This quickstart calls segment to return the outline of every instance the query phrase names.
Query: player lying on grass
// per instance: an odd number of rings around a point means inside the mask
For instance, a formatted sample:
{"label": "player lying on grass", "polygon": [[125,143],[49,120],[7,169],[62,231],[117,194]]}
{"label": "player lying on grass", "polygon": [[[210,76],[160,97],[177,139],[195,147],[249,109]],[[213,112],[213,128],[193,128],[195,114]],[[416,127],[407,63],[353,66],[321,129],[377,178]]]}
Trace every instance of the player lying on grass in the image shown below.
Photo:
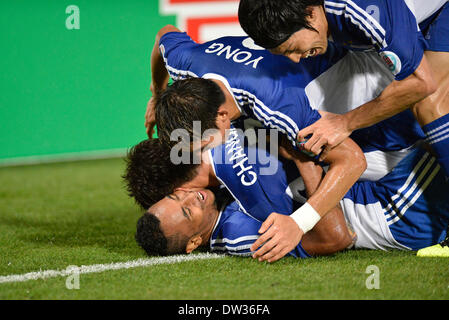
{"label": "player lying on grass", "polygon": [[[281,56],[276,56],[254,45],[249,38],[241,37],[225,37],[201,45],[194,42],[184,33],[172,26],[166,26],[159,31],[152,54],[152,90],[154,95],[147,110],[147,127],[151,133],[156,118],[152,109],[154,102],[167,86],[169,75],[175,80],[193,77],[201,77],[211,79],[217,84],[225,95],[228,108],[221,115],[233,120],[242,115],[259,120],[267,127],[274,128],[287,134],[290,140],[294,141],[299,130],[317,121],[321,116],[312,108],[324,108],[330,100],[333,106],[338,103],[339,112],[345,112],[371,99],[389,85],[393,79],[390,71],[371,56],[361,58],[352,53],[348,58],[345,51],[331,44],[325,55],[296,64]],[[378,179],[387,173],[404,155],[401,150],[406,149],[424,135],[409,111],[370,128],[369,133],[356,132],[353,136],[364,151],[373,151],[365,155],[374,158],[364,175],[370,179]],[[159,131],[161,139],[168,143],[170,139],[164,132],[170,132],[179,127],[192,130],[192,124],[189,120],[195,111],[191,109],[179,109],[170,103],[172,107],[161,111],[159,115]],[[377,150],[398,151],[379,160]],[[314,203],[315,199],[311,199],[309,204],[320,215],[325,211]],[[348,85],[341,91],[335,92],[335,83]],[[333,188],[348,189],[350,184],[333,184]],[[330,189],[329,194],[342,196],[345,192],[338,192]],[[322,83],[334,85],[322,88]],[[350,175],[345,174],[345,178],[349,181]],[[291,236],[299,231],[290,231]],[[201,119],[199,114],[195,114],[197,119]],[[359,75],[351,79],[352,74]],[[335,196],[333,203],[339,200]],[[334,165],[333,173],[337,171]],[[393,130],[393,134],[386,135]]]}
{"label": "player lying on grass", "polygon": [[[210,247],[212,251],[226,252],[237,255],[249,255],[251,246],[257,238],[262,222],[248,214],[248,209],[254,202],[250,193],[239,194],[238,201],[234,200],[226,190],[217,188],[220,183],[208,158],[200,165],[184,165],[184,172],[177,170],[177,166],[172,163],[170,156],[170,149],[156,140],[146,140],[134,147],[129,154],[126,178],[130,193],[142,207],[148,208],[148,201],[161,200],[152,205],[150,211],[155,214],[146,214],[139,220],[136,239],[149,255],[160,255],[188,253],[197,247],[208,244],[211,237]],[[337,210],[332,210],[307,233],[299,244],[290,251],[288,255],[305,258],[314,255],[328,255],[347,248],[352,242],[352,238],[347,228],[342,214]],[[295,196],[303,202],[292,200],[289,184],[294,184],[291,173],[298,171],[293,162],[282,161],[279,166],[288,166],[287,170],[279,169],[271,176],[261,176],[250,192],[261,192],[261,188],[269,188],[275,199],[266,197],[257,199],[265,205],[250,210],[267,216],[275,210],[286,215],[306,201],[297,191]],[[214,164],[215,168],[221,167],[224,171],[220,178],[229,173],[228,180],[236,177],[230,170],[233,166],[229,163],[225,165]],[[309,170],[313,170],[315,165],[309,161],[303,165]],[[222,155],[228,154],[221,146],[215,152]],[[318,181],[312,181],[315,185],[310,184],[310,189],[316,187]],[[256,171],[263,170],[262,166],[257,166]],[[245,204],[245,209],[237,203]],[[260,184],[260,180],[266,181]]]}
{"label": "player lying on grass", "polygon": [[449,124],[449,5],[446,0],[394,0],[284,0],[241,0],[239,10],[239,20],[242,27],[255,42],[274,53],[286,56],[296,62],[302,59],[326,53],[328,49],[328,36],[336,43],[355,51],[376,51],[385,61],[396,79],[376,96],[362,104],[357,108],[343,115],[328,115],[297,134],[299,139],[314,134],[305,145],[305,149],[316,150],[327,144],[325,152],[336,146],[354,130],[370,126],[410,107],[426,134],[429,143],[437,154],[437,159],[449,177],[449,137],[445,130]]}
{"label": "player lying on grass", "polygon": [[[157,40],[152,53],[152,90],[156,100],[167,85],[169,74],[176,80],[191,77],[200,77],[212,79],[225,97],[226,108],[221,109],[219,115],[220,121],[215,121],[215,111],[203,110],[195,110],[192,106],[201,95],[195,95],[192,88],[184,88],[189,91],[193,100],[187,101],[184,91],[181,98],[187,108],[181,109],[169,99],[167,103],[172,108],[161,108],[158,117],[158,133],[165,144],[170,142],[169,135],[177,128],[187,129],[193,134],[192,120],[201,120],[204,128],[205,123],[221,123],[238,118],[243,114],[252,118],[262,121],[265,126],[276,129],[287,134],[290,140],[294,143],[298,131],[320,118],[319,112],[311,109],[305,87],[345,55],[343,51],[337,48],[327,55],[303,64],[295,64],[282,57],[275,56],[264,50],[260,50],[244,37],[227,37],[202,45],[194,43],[188,36],[172,26],[166,26],[158,33]],[[330,170],[314,195],[306,205],[293,214],[296,220],[303,220],[307,218],[307,222],[300,222],[299,229],[291,219],[278,218],[273,221],[273,225],[278,225],[282,236],[278,238],[280,242],[298,243],[304,231],[309,230],[320,217],[334,207],[360,175],[365,166],[360,150],[349,139],[325,159],[330,163]],[[148,126],[150,133],[155,121],[150,102],[147,114]],[[348,161],[344,154],[353,154],[352,162]],[[293,76],[290,70],[296,67],[297,73]],[[210,88],[215,93],[220,96],[216,89]],[[213,114],[207,120],[208,114]]]}
{"label": "player lying on grass", "polygon": [[[220,128],[224,137],[224,131],[230,127],[230,122],[229,114],[236,108],[232,101],[226,98],[227,91],[223,91],[216,83],[208,79],[193,78],[177,81],[166,89],[157,99],[156,110],[159,127],[159,133],[161,137],[170,137],[168,130],[175,130],[179,127],[186,129],[192,136],[194,121],[200,121],[202,125],[198,136],[202,136],[205,131],[214,128]],[[337,188],[343,189],[339,182],[343,179],[341,175],[332,174],[332,170],[336,171],[331,162],[330,169],[316,191],[309,199],[305,205],[306,207],[315,201],[318,205],[312,204],[313,207],[320,205],[321,211],[316,210],[323,215],[336,206],[344,194],[340,198],[328,196]],[[277,247],[284,248],[283,252],[287,252],[296,246],[301,238],[297,236],[298,232],[290,218],[280,215],[273,214],[268,220],[274,227],[266,235],[271,236]],[[363,169],[357,167],[359,149],[351,146],[352,140],[332,150],[327,160],[338,161],[341,167],[346,171]],[[389,137],[391,132],[402,126],[393,127],[386,125],[380,131],[381,123],[375,128],[370,128],[368,134],[375,141],[374,133],[379,132],[380,141]],[[261,221],[265,220],[266,216],[256,210],[252,214]],[[346,144],[350,148],[341,148]],[[364,133],[359,136],[365,138]],[[300,226],[300,235],[303,231]],[[256,251],[255,257],[260,254]],[[267,228],[260,230],[264,232]],[[257,200],[253,205],[257,205]],[[400,135],[396,134],[400,139]]]}
{"label": "player lying on grass", "polygon": [[[349,140],[343,143],[329,154],[325,161],[329,163],[329,169],[324,179],[315,192],[304,205],[298,209],[289,217],[273,214],[271,221],[273,225],[272,230],[278,230],[274,239],[280,247],[285,248],[284,253],[291,251],[300,242],[302,235],[311,229],[318,220],[333,208],[365,170],[366,166],[363,153],[353,141]],[[158,99],[157,111],[166,114],[163,120],[158,113],[158,133],[162,137],[170,137],[169,130],[180,128],[184,129],[193,135],[193,129],[192,125],[196,120],[201,122],[201,131],[197,133],[201,137],[206,130],[213,129],[218,127],[225,137],[225,130],[230,128],[230,117],[231,109],[237,109],[232,99],[227,91],[223,91],[216,83],[210,80],[197,78],[177,81],[163,92]],[[261,220],[265,220],[267,216],[258,217],[259,212],[252,213]],[[298,122],[306,120],[302,117],[298,117]],[[308,108],[308,112],[314,111]]]}
{"label": "player lying on grass", "polygon": [[[317,224],[313,230],[305,235],[302,241],[289,255],[297,257],[307,257],[311,255],[329,254],[338,249],[346,248],[351,238],[339,215],[342,210],[347,223],[357,234],[355,248],[417,250],[437,243],[446,237],[446,228],[449,222],[449,204],[446,199],[449,187],[439,166],[431,155],[422,149],[415,149],[389,174],[377,182],[357,182],[334,210]],[[258,232],[263,223],[251,216],[250,200],[245,193],[245,189],[227,185],[238,202],[222,202],[216,205],[214,192],[203,188],[205,183],[209,183],[215,172],[220,174],[219,179],[236,180],[232,162],[216,163],[218,158],[229,156],[227,148],[223,145],[208,151],[203,164],[190,167],[189,176],[197,176],[177,189],[176,183],[172,186],[175,191],[152,206],[138,222],[136,239],[149,255],[189,253],[199,246],[209,246],[210,250],[234,254],[249,255],[268,239]],[[261,210],[265,205],[267,214],[272,210],[287,213],[296,202],[306,201],[300,196],[303,190],[309,195],[322,179],[322,168],[311,161],[302,158],[286,156],[295,161],[303,174],[303,188],[300,184],[288,183],[299,173],[291,164],[281,159],[277,172],[270,176],[260,175],[263,165],[256,161],[251,168],[258,178],[252,193],[258,190],[256,195],[261,204],[253,210]],[[129,157],[128,172],[136,170],[135,175],[147,175],[140,180],[155,185],[145,189],[158,192],[158,177],[148,175],[149,170],[131,165],[135,163],[145,163],[146,167],[173,166],[168,158],[170,152],[156,141],[147,140],[134,147]],[[269,261],[276,261],[275,248],[264,257]],[[180,178],[169,175],[165,183]],[[250,154],[249,148],[244,148],[244,152]],[[127,180],[130,185],[137,181]]]}

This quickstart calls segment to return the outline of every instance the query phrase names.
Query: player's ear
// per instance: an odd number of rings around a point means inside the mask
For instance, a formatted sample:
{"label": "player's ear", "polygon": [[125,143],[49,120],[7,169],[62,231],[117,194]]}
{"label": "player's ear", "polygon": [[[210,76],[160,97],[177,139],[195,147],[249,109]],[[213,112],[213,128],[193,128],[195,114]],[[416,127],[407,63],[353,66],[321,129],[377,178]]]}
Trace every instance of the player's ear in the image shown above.
{"label": "player's ear", "polygon": [[229,117],[229,112],[227,108],[226,109],[225,104],[224,104],[220,106],[217,112],[217,117],[216,121],[218,122],[219,121],[221,122],[228,121]]}
{"label": "player's ear", "polygon": [[199,235],[198,235],[191,237],[188,241],[188,242],[186,246],[186,253],[190,254],[193,251],[200,246],[202,242],[202,237]]}
{"label": "player's ear", "polygon": [[222,135],[222,137],[224,137],[225,131],[230,128],[231,122],[230,114],[228,109],[223,105],[218,109],[217,114],[216,120],[215,122],[217,127],[220,131]]}

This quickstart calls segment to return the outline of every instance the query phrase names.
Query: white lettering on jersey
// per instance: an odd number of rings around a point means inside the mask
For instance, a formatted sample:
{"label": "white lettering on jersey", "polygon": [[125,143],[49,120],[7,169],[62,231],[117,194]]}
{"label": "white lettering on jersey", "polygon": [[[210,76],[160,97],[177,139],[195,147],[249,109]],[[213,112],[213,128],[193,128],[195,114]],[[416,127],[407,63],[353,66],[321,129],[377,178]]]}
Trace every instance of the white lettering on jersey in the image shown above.
{"label": "white lettering on jersey", "polygon": [[[238,167],[241,168],[237,175],[240,179],[241,183],[245,186],[250,186],[254,184],[257,180],[257,174],[252,170],[252,166],[248,164],[248,156],[245,154],[240,142],[238,133],[236,129],[230,129],[228,138],[225,144],[225,148],[228,154],[232,154],[230,161],[239,160],[236,164],[232,165],[234,169]],[[243,175],[246,171],[248,175]]]}
{"label": "white lettering on jersey", "polygon": [[233,50],[233,48],[229,45],[225,46],[224,44],[220,43],[212,43],[204,52],[210,54],[215,54],[218,56],[222,56],[223,53],[224,58],[228,60],[233,59],[231,60],[237,63],[244,63],[244,65],[251,65],[255,70],[259,63],[263,58],[263,56],[253,59],[252,53],[248,51],[243,51],[238,48]]}

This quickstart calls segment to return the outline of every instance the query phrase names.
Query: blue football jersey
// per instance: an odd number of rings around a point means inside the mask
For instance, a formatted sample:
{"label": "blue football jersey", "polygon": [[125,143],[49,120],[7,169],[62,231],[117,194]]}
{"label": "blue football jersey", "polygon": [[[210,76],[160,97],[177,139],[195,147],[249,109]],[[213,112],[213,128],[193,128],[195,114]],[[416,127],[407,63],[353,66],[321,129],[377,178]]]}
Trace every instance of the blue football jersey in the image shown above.
{"label": "blue football jersey", "polygon": [[[160,38],[160,50],[165,62],[166,67],[173,80],[195,77],[218,79],[228,87],[242,113],[242,118],[250,118],[258,120],[268,128],[273,128],[285,134],[293,142],[296,138],[297,132],[315,122],[321,117],[311,104],[306,91],[307,86],[329,71],[341,61],[345,61],[346,51],[330,42],[329,49],[325,55],[302,60],[297,64],[292,62],[286,57],[272,54],[255,46],[250,38],[240,37],[224,37],[202,44],[195,43],[186,33],[170,32]],[[392,151],[408,148],[425,135],[409,110],[371,127],[355,131],[352,137],[366,153],[375,150]]]}
{"label": "blue football jersey", "polygon": [[403,0],[337,0],[329,1],[325,0],[324,5],[332,40],[352,50],[376,50],[382,57],[398,81],[406,78],[416,70],[422,60],[426,44],[415,17]]}
{"label": "blue football jersey", "polygon": [[[289,184],[299,177],[299,172],[293,162],[279,160],[264,149],[244,146],[245,141],[243,131],[235,128],[231,128],[225,143],[209,150],[209,158],[217,178],[227,189],[232,195],[235,201],[225,207],[222,211],[212,234],[210,245],[212,251],[217,251],[237,255],[251,255],[250,247],[260,235],[258,232],[264,220],[273,212],[289,215],[302,204],[293,200],[292,193],[288,194]],[[306,258],[310,257],[300,244],[288,254],[294,257]]]}
{"label": "blue football jersey", "polygon": [[347,222],[357,234],[358,238],[355,246],[359,248],[378,249],[387,249],[394,248],[401,249],[416,250],[436,244],[444,239],[449,221],[449,202],[447,196],[449,192],[449,183],[435,158],[426,151],[416,147],[412,152],[405,157],[390,173],[378,181],[357,182],[349,191],[340,203]]}
{"label": "blue football jersey", "polygon": [[421,127],[415,118],[411,110],[407,110],[398,114],[372,126],[354,131],[350,136],[359,146],[365,153],[378,150],[386,152],[391,151],[397,151],[409,148],[422,139],[426,137]]}
{"label": "blue football jersey", "polygon": [[[258,232],[262,224],[259,220],[254,219],[243,212],[236,202],[232,202],[225,206],[223,210],[221,211],[216,225],[213,231],[210,242],[210,250],[213,252],[218,252],[227,253],[232,255],[247,256],[251,255],[250,247],[258,238],[260,236]],[[311,256],[302,248],[301,243],[287,255],[299,258],[307,258]]]}
{"label": "blue football jersey", "polygon": [[242,130],[231,128],[228,133],[225,143],[209,150],[209,157],[215,174],[217,178],[230,192],[241,208],[243,212],[257,220],[263,222],[271,213],[275,212],[289,215],[301,205],[293,200],[291,196],[286,193],[290,183],[299,177],[299,172],[293,162],[280,160],[276,156],[261,148],[251,147],[244,146],[244,135]]}
{"label": "blue football jersey", "polygon": [[172,79],[177,80],[193,77],[199,77],[219,80],[225,84],[232,95],[243,116],[258,120],[268,128],[273,128],[287,135],[290,140],[294,143],[298,131],[316,122],[320,117],[319,113],[311,108],[309,100],[305,92],[305,87],[320,75],[345,56],[347,51],[341,47],[330,44],[328,52],[324,55],[313,59],[307,59],[298,64],[294,63],[285,57],[273,55],[268,51],[256,46],[249,37],[225,37],[201,44],[195,43],[186,33],[176,32],[170,32],[160,38],[160,51],[162,55],[167,69]]}

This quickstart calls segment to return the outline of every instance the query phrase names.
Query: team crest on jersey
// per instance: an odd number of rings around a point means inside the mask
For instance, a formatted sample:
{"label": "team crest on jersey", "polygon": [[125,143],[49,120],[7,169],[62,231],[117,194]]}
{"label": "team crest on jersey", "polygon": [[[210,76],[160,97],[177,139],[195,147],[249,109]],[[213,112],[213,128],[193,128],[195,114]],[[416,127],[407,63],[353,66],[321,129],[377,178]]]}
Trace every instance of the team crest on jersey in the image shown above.
{"label": "team crest on jersey", "polygon": [[395,75],[399,74],[402,68],[402,64],[400,59],[399,58],[394,52],[389,51],[385,51],[380,53],[380,55],[387,65],[391,72]]}

